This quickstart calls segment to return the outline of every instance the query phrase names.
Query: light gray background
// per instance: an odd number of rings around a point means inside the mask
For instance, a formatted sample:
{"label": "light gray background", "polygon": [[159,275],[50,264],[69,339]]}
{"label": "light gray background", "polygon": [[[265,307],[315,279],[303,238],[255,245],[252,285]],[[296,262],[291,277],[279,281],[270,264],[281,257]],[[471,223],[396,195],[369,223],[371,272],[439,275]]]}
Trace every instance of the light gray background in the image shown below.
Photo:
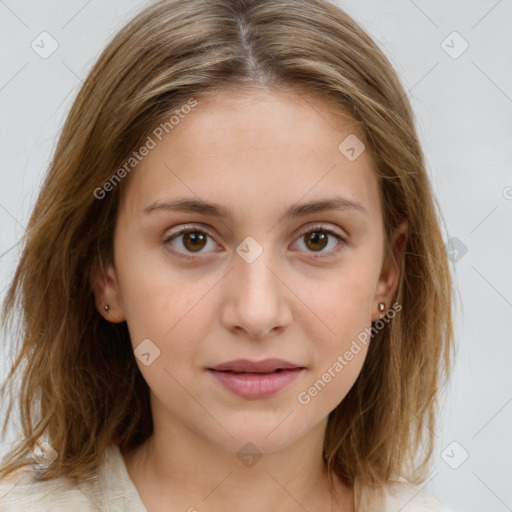
{"label": "light gray background", "polygon": [[[509,323],[512,316],[512,168],[512,0],[433,1],[421,0],[348,0],[337,2],[374,37],[398,71],[415,109],[418,129],[428,161],[429,172],[446,222],[445,241],[457,237],[468,250],[452,265],[459,297],[455,306],[458,358],[451,384],[445,396],[434,466],[426,487],[454,511],[512,511],[512,379],[510,370],[512,347]],[[65,116],[88,70],[115,32],[146,3],[139,0],[76,0],[70,1],[0,0],[0,36],[2,43],[0,78],[1,138],[0,253],[7,252],[22,235]],[[30,46],[43,30],[49,32],[60,46],[48,59],[42,59]],[[20,252],[13,248],[0,259],[0,290],[2,298]],[[7,364],[12,358],[8,340],[1,339],[3,354],[0,377],[7,375]],[[470,47],[455,59],[465,42],[451,33],[457,31]],[[17,425],[10,424],[12,436],[17,434]],[[0,446],[2,454],[7,451],[8,442]],[[467,451],[468,458],[456,469],[465,456]],[[2,418],[4,404],[0,404]]]}

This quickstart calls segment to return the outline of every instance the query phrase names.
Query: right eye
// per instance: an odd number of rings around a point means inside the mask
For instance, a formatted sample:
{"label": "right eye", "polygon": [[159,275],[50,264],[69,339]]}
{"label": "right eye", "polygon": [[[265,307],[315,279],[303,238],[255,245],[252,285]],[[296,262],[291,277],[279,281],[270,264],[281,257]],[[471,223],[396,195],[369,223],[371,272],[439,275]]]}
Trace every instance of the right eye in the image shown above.
{"label": "right eye", "polygon": [[208,245],[208,238],[212,239],[212,248],[218,247],[218,246],[207,232],[195,226],[186,226],[177,231],[166,236],[163,241],[167,245],[171,245],[172,247],[171,251],[180,257],[188,259],[197,259],[201,256],[195,256],[195,254],[202,254],[200,251],[206,246]]}

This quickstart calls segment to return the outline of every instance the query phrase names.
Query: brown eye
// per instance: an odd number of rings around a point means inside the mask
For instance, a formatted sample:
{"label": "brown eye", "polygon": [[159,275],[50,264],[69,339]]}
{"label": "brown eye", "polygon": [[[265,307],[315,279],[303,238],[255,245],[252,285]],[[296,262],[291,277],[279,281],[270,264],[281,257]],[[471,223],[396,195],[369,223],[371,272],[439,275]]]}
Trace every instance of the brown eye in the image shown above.
{"label": "brown eye", "polygon": [[318,258],[332,256],[342,249],[347,242],[346,240],[342,235],[322,226],[313,226],[301,234],[299,238],[299,242],[303,241],[303,247],[299,244],[299,249],[312,253],[318,253]]}
{"label": "brown eye", "polygon": [[324,249],[327,245],[329,236],[325,232],[319,231],[313,231],[305,235],[306,245],[308,248],[314,251],[320,251]]}
{"label": "brown eye", "polygon": [[209,234],[192,226],[186,227],[177,232],[164,237],[164,244],[169,245],[171,251],[181,257],[191,259],[195,259],[199,258],[201,254],[211,252],[207,250],[209,241],[211,245],[210,249],[215,249],[217,245]]}
{"label": "brown eye", "polygon": [[208,235],[197,231],[189,232],[182,233],[183,237],[183,246],[188,250],[192,252],[199,251],[206,245],[206,239]]}

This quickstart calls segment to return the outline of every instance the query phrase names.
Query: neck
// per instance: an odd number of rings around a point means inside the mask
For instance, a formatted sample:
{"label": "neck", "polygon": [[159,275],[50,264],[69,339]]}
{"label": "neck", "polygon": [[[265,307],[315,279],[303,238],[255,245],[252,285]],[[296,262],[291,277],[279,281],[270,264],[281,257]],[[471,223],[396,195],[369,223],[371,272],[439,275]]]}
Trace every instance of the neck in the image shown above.
{"label": "neck", "polygon": [[333,476],[334,490],[331,490],[322,456],[323,440],[326,424],[326,419],[298,442],[272,453],[233,453],[191,431],[178,422],[162,425],[156,423],[153,435],[142,445],[123,455],[128,472],[149,512],[172,509],[189,511],[214,512],[225,511],[227,503],[230,510],[243,510],[250,512],[265,510],[279,510],[283,512],[295,512],[299,510],[332,510],[353,512],[353,490]]}

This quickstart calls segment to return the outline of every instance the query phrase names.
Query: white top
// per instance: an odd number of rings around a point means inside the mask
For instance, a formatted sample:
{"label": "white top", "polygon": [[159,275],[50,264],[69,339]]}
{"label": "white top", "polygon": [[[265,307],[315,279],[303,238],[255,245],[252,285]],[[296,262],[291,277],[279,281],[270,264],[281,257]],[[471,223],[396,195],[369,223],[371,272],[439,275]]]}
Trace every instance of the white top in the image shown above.
{"label": "white top", "polygon": [[[30,511],[49,512],[148,512],[128,474],[121,452],[117,446],[111,445],[106,452],[106,456],[94,481],[75,486],[65,477],[47,481],[35,481],[36,470],[27,466],[19,470],[0,482],[0,512],[26,512]],[[403,481],[395,481],[386,487],[373,508],[365,508],[364,512],[451,512],[422,487]]]}

